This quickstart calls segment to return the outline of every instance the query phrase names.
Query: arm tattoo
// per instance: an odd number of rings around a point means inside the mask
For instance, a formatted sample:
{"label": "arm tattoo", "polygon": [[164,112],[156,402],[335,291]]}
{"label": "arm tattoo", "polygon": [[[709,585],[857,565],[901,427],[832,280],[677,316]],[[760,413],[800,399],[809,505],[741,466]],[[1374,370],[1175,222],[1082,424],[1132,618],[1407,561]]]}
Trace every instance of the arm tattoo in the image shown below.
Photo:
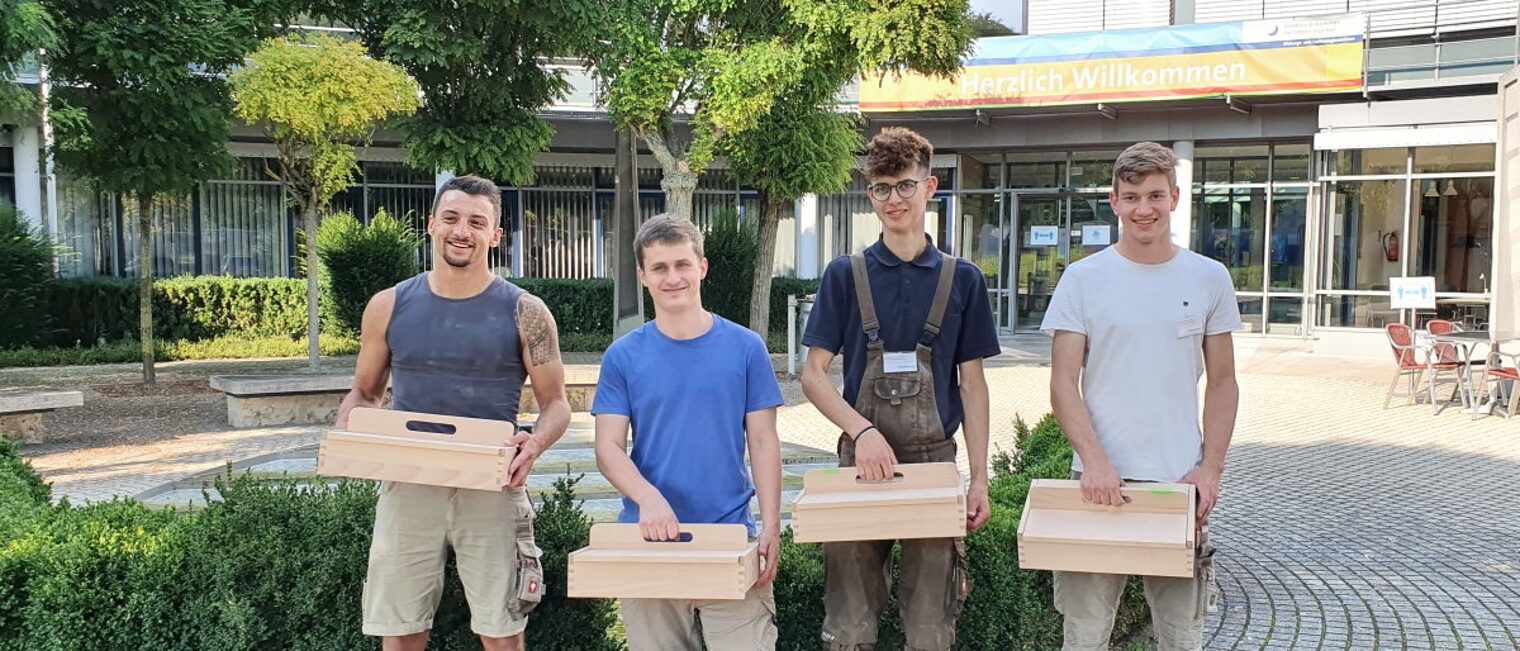
{"label": "arm tattoo", "polygon": [[530,295],[521,296],[516,305],[516,318],[520,336],[528,352],[529,362],[533,367],[560,360],[560,353],[552,317],[541,299]]}

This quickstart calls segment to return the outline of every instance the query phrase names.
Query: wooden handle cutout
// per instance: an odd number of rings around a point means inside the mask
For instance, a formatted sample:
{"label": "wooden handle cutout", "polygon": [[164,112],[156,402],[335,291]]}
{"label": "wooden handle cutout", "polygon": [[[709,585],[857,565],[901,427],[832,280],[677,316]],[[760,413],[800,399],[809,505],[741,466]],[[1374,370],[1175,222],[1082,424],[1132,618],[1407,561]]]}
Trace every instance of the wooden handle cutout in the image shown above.
{"label": "wooden handle cutout", "polygon": [[869,485],[876,485],[900,483],[904,480],[904,474],[901,472],[895,472],[891,478],[883,480],[869,480],[861,478],[857,475],[855,483]]}
{"label": "wooden handle cutout", "polygon": [[655,540],[644,538],[645,542],[654,543],[690,543],[693,539],[693,534],[687,531],[681,531],[675,540]]}
{"label": "wooden handle cutout", "polygon": [[406,420],[405,427],[410,431],[424,433],[440,434],[445,435],[454,435],[457,431],[457,427],[451,424],[432,421],[416,420]]}

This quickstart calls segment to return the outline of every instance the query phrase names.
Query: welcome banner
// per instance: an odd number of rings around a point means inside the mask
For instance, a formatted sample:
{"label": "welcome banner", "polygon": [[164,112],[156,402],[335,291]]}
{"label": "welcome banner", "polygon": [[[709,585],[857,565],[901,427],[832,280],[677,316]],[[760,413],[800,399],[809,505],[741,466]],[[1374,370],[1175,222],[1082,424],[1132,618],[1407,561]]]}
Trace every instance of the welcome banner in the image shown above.
{"label": "welcome banner", "polygon": [[1330,92],[1361,89],[1362,83],[1365,16],[1361,14],[1051,35],[986,38],[977,41],[977,50],[957,76],[947,79],[910,74],[862,79],[859,108],[866,112],[911,111],[966,108],[987,108],[1193,98],[1211,96]]}

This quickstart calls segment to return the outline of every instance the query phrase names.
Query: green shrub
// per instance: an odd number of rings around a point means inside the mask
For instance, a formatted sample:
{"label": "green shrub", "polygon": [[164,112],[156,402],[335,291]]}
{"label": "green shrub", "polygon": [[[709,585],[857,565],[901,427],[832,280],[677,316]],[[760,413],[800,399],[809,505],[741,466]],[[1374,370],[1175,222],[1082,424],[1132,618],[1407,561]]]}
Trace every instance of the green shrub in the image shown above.
{"label": "green shrub", "polygon": [[[49,344],[62,347],[94,346],[102,342],[116,342],[135,337],[138,323],[137,279],[99,277],[95,278],[57,278],[48,282],[44,289],[45,304],[55,328]],[[136,359],[141,357],[139,350]]]}
{"label": "green shrub", "polygon": [[736,213],[728,212],[713,217],[704,236],[704,254],[709,263],[708,274],[702,284],[702,300],[705,308],[733,322],[747,326],[758,245],[758,235],[753,223],[741,221]]}
{"label": "green shrub", "polygon": [[544,301],[554,316],[561,337],[572,334],[597,335],[610,336],[612,330],[613,284],[610,278],[567,279],[507,278],[514,284]]}
{"label": "green shrub", "polygon": [[[0,514],[0,650],[129,649],[285,649],[335,651],[376,646],[360,632],[360,600],[374,515],[375,488],[372,482],[348,481],[334,485],[303,486],[291,481],[266,483],[244,476],[220,478],[215,485],[224,498],[200,511],[182,514],[153,510],[127,500],[83,507],[8,504]],[[550,584],[545,600],[530,619],[528,633],[534,648],[596,651],[622,648],[614,634],[616,619],[613,603],[605,600],[567,600],[562,580]],[[564,577],[567,553],[587,543],[590,523],[573,497],[573,480],[561,479],[543,500],[535,521],[549,576]],[[469,615],[457,576],[450,570],[434,629],[435,649],[479,648],[468,628]],[[0,486],[40,484],[16,456],[16,446],[0,444]],[[0,495],[0,503],[14,498],[9,492]]]}
{"label": "green shrub", "polygon": [[405,222],[392,218],[381,208],[367,225],[362,225],[349,212],[326,217],[320,225],[317,238],[319,258],[323,266],[330,293],[337,331],[351,336],[359,333],[364,309],[372,295],[418,274],[417,252],[423,242],[421,236]]}
{"label": "green shrub", "polygon": [[45,306],[43,287],[53,276],[52,252],[42,235],[28,225],[21,212],[0,198],[0,306],[4,306],[0,311],[0,349],[11,348],[42,343],[48,339],[51,328]]}
{"label": "green shrub", "polygon": [[[258,337],[283,336],[289,338],[305,335],[305,286],[303,280],[275,278],[237,278],[217,276],[167,278],[154,282],[154,331],[157,339],[194,341],[227,336]],[[51,344],[58,347],[92,346],[103,340],[108,343],[137,338],[137,288],[135,280],[114,278],[52,279],[43,289],[55,329]]]}
{"label": "green shrub", "polygon": [[[225,477],[216,482],[224,500],[187,514],[158,512],[126,500],[80,508],[48,505],[46,486],[17,455],[17,445],[0,442],[0,651],[98,648],[331,650],[374,647],[359,632],[359,607],[375,500],[374,484],[349,480],[333,486],[259,482],[247,476]],[[986,526],[966,538],[972,591],[958,625],[957,649],[1050,649],[1061,645],[1061,616],[1053,609],[1050,573],[1017,570],[1016,528],[1030,480],[1042,476],[1065,476],[1071,451],[1055,441],[1061,430],[1049,416],[1033,429],[1017,423],[1018,449],[999,456],[990,486],[995,514]],[[573,480],[562,478],[540,504],[535,524],[549,582],[546,599],[531,618],[527,634],[534,649],[611,650],[621,648],[614,605],[607,601],[565,599],[566,554],[587,544],[590,522],[573,495]],[[789,530],[784,534],[776,590],[780,649],[818,649],[823,613],[822,546],[793,544]],[[434,626],[434,649],[474,649],[462,588],[451,569]],[[1133,636],[1148,621],[1139,581],[1127,585],[1113,633],[1117,641]],[[901,648],[902,636],[895,604],[889,604],[881,620],[881,650]]]}

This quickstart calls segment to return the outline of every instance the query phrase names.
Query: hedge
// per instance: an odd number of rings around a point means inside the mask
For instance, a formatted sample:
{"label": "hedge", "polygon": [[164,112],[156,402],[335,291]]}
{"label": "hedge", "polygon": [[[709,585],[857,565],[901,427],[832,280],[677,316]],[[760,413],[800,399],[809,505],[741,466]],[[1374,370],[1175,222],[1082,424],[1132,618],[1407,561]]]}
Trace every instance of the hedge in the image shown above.
{"label": "hedge", "polygon": [[[155,335],[159,340],[180,342],[216,339],[302,338],[305,334],[305,285],[302,279],[201,276],[157,280],[154,284]],[[137,336],[137,288],[135,279],[105,278],[56,278],[43,284],[42,299],[53,327],[42,343],[61,348],[87,348],[132,340]],[[562,337],[593,341],[611,333],[612,280],[608,279],[549,279],[521,278],[508,280],[544,300],[554,313]],[[771,331],[785,333],[787,296],[816,293],[818,281],[776,277],[773,281]],[[744,314],[723,314],[738,323],[747,324],[747,308]],[[343,334],[324,324],[324,334]],[[652,305],[646,305],[646,314],[652,315]]]}
{"label": "hedge", "polygon": [[[226,336],[259,337],[280,336],[296,338],[305,335],[305,280],[276,278],[237,278],[218,276],[165,278],[154,282],[154,330],[158,339],[195,341]],[[53,318],[53,344],[61,347],[88,346],[133,339],[137,336],[137,281],[117,278],[70,278],[50,280],[45,286],[46,303]]]}
{"label": "hedge", "polygon": [[5,306],[0,312],[0,348],[17,347],[44,342],[49,320],[41,302],[41,285],[53,275],[53,253],[43,235],[29,223],[17,209],[4,199],[0,199],[0,305]]}
{"label": "hedge", "polygon": [[[114,648],[193,649],[345,649],[377,647],[359,634],[359,606],[376,491],[370,482],[346,481],[333,487],[259,482],[242,475],[217,481],[224,500],[187,514],[156,511],[127,500],[82,507],[48,504],[48,490],[18,456],[17,445],[0,440],[0,651]],[[1071,452],[1052,417],[1031,430],[1020,424],[1017,454],[998,454],[990,487],[995,516],[967,540],[972,591],[958,626],[958,649],[1047,649],[1060,647],[1061,617],[1053,608],[1049,573],[1017,571],[1015,536],[1020,510],[1031,478],[1066,476]],[[540,503],[536,526],[550,584],[547,599],[531,619],[527,635],[532,649],[621,649],[614,606],[603,600],[566,600],[564,582],[566,553],[586,544],[590,523],[573,496],[572,480],[562,479]],[[785,533],[776,588],[780,649],[818,649],[822,615],[823,565],[820,545],[795,545]],[[462,589],[451,570],[434,627],[434,649],[479,648],[470,634]],[[1115,640],[1125,640],[1144,626],[1147,617],[1138,581],[1130,581],[1115,626]],[[881,650],[902,647],[895,603],[883,617]]]}

